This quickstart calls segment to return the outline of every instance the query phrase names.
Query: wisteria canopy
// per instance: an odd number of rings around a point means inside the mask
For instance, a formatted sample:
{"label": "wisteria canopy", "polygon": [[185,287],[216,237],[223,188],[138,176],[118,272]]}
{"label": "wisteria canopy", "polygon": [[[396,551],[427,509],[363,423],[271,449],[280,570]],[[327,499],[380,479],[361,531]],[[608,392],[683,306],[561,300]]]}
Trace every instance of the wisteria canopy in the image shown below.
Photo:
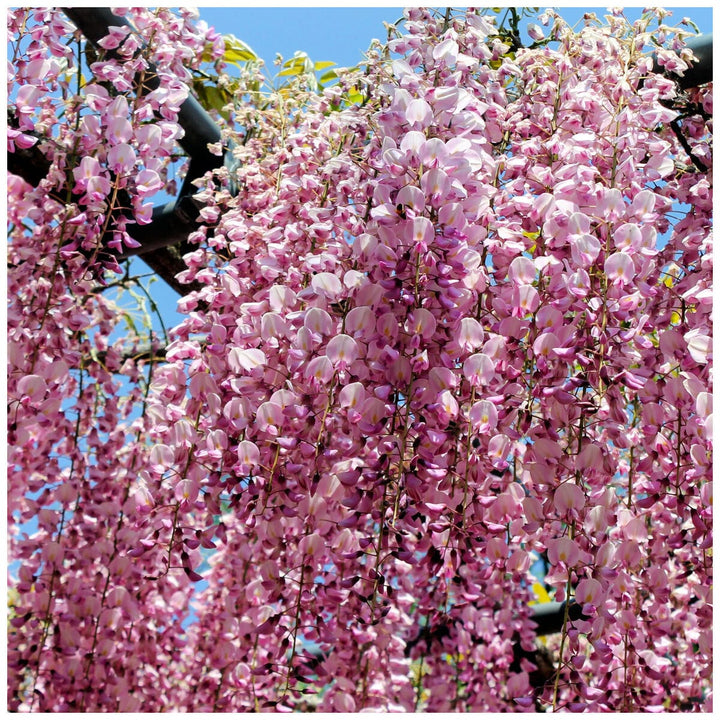
{"label": "wisteria canopy", "polygon": [[[409,9],[356,68],[324,70],[299,57],[271,88],[250,48],[213,30],[191,10],[114,9],[123,20],[92,44],[61,9],[9,10],[8,341],[9,710],[54,712],[429,711],[711,711],[712,648],[711,327],[712,83],[683,88],[679,80],[697,59],[686,45],[692,24],[653,8],[631,23],[619,9],[571,28],[552,10],[533,18],[528,48],[491,11]],[[220,133],[208,150],[221,161],[193,182],[197,223],[177,255],[180,325],[153,333],[143,312],[157,310],[153,289],[125,258],[141,251],[137,230],[153,220],[153,198],[161,189],[174,194],[183,176],[181,109],[191,96],[210,113]],[[563,602],[557,633],[539,634],[537,607]]]}

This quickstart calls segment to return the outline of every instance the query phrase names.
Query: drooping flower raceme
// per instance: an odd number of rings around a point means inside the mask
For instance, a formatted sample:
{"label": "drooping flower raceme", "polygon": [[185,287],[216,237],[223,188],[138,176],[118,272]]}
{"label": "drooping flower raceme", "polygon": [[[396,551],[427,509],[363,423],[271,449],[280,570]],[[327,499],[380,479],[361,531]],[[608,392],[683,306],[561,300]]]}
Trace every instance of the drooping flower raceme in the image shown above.
{"label": "drooping flower raceme", "polygon": [[[10,512],[19,528],[36,518],[38,530],[10,541],[17,569],[9,654],[12,708],[47,710],[238,711],[303,709],[308,696],[324,711],[709,710],[711,639],[711,200],[709,167],[711,86],[692,92],[686,102],[703,109],[680,121],[694,160],[670,129],[675,84],[651,73],[649,14],[631,26],[620,15],[574,34],[557,16],[546,33],[533,26],[537,48],[510,54],[490,19],[469,11],[441,17],[413,8],[384,48],[371,47],[364,73],[350,73],[321,95],[271,96],[259,107],[238,102],[229,134],[255,129],[236,144],[238,196],[232,199],[216,177],[202,191],[214,232],[199,231],[180,280],[201,284],[178,303],[185,317],[149,378],[111,342],[119,311],[97,291],[98,243],[108,223],[103,206],[121,186],[137,212],[163,176],[162,158],[178,135],[174,119],[155,124],[96,89],[72,100],[112,134],[78,137],[58,118],[60,137],[79,146],[77,159],[53,156],[50,174],[36,190],[12,178],[10,357]],[[129,11],[157,65],[184,78],[185,47],[221,49],[211,31],[193,29],[190,15]],[[556,669],[539,680],[531,608],[538,565],[555,600],[575,599],[585,614],[548,641]],[[34,42],[51,59],[72,29],[49,10]],[[20,113],[25,134],[51,117],[26,93]],[[174,87],[170,80],[151,109],[173,119]],[[57,195],[72,168],[71,203]],[[138,386],[125,400],[118,372]],[[10,30],[21,36],[25,14],[14,13]],[[342,98],[352,86],[365,97],[360,105]],[[107,62],[97,72],[120,77],[123,68]],[[667,27],[666,41],[680,52],[681,38]],[[124,181],[143,162],[146,175]],[[48,69],[42,82],[62,85]],[[16,81],[29,83],[27,64]]]}

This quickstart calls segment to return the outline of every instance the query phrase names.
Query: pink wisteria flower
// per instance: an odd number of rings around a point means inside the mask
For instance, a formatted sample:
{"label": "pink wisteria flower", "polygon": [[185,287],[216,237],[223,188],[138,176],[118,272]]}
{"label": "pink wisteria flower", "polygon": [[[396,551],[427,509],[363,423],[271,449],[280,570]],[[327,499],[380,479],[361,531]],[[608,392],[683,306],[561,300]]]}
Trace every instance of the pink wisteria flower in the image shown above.
{"label": "pink wisteria flower", "polygon": [[75,186],[73,190],[78,193],[84,193],[89,197],[93,199],[102,199],[110,193],[111,185],[109,180],[101,167],[99,162],[96,158],[88,157],[83,157],[78,167],[73,170],[73,175],[76,182]]}
{"label": "pink wisteria flower", "polygon": [[356,341],[350,336],[346,334],[341,334],[334,337],[328,342],[326,350],[328,358],[336,369],[342,370],[348,367],[358,357],[358,346]]}
{"label": "pink wisteria flower", "polygon": [[[681,140],[673,129],[677,83],[653,71],[652,51],[674,70],[690,66],[685,27],[674,29],[661,9],[649,9],[633,24],[618,10],[573,30],[552,10],[529,25],[530,47],[511,49],[501,17],[470,10],[438,11],[412,7],[387,44],[372,46],[361,69],[337,70],[337,83],[316,93],[300,75],[279,91],[265,87],[252,62],[226,73],[244,51],[240,41],[209,28],[192,9],[117,8],[134,29],[111,26],[94,62],[61,9],[12,9],[8,14],[11,58],[8,205],[8,312],[9,710],[38,712],[320,712],[711,711],[712,650],[712,84],[682,90]],[[190,92],[204,100],[210,76],[241,101],[213,116],[234,162],[198,180],[199,223],[180,259],[180,323],[158,335],[140,324],[143,304],[127,308],[144,279],[122,271],[111,252],[132,246],[127,229],[152,220],[154,194],[168,188],[183,131],[178,114]],[[546,636],[540,653],[534,611],[548,599],[576,603],[584,615]],[[47,159],[48,173],[39,180],[27,172],[17,151],[30,148]],[[137,94],[137,79],[154,65],[156,90]]]}
{"label": "pink wisteria flower", "polygon": [[586,501],[585,493],[579,486],[571,482],[565,482],[556,489],[553,498],[554,506],[560,515],[576,514],[585,507]]}

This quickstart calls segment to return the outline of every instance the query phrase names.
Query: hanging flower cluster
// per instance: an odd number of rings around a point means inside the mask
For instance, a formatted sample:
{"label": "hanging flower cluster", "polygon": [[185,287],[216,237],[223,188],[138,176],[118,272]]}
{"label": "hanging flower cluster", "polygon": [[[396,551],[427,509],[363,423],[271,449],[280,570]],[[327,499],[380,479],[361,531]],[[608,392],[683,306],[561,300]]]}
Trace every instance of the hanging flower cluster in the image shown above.
{"label": "hanging flower cluster", "polygon": [[[100,241],[111,233],[117,247],[130,245],[125,223],[148,221],[149,197],[164,183],[179,132],[177,109],[185,96],[184,69],[206,50],[220,59],[222,40],[187,14],[132,10],[132,22],[149,48],[137,55],[138,39],[110,34],[103,47],[127,47],[129,62],[95,61],[95,81],[75,91],[69,79],[81,65],[72,55],[72,28],[56,11],[10,13],[16,51],[14,147],[38,144],[51,162],[50,174],[35,189],[11,175],[9,448],[11,555],[17,566],[9,653],[10,705],[19,710],[186,711],[320,710],[327,711],[615,711],[710,708],[711,628],[711,85],[692,92],[685,102],[696,111],[680,119],[675,82],[652,72],[650,23],[664,16],[658,9],[631,25],[619,14],[574,33],[550,11],[532,28],[533,48],[511,52],[490,19],[472,11],[444,15],[413,8],[385,46],[371,48],[363,71],[349,72],[319,97],[301,92],[234,107],[237,197],[225,190],[221,173],[203,183],[204,221],[180,279],[201,284],[178,303],[186,318],[174,331],[162,365],[146,367],[122,354],[116,328],[123,315],[100,291],[101,269],[113,269]],[[543,677],[532,611],[536,566],[555,599],[578,602],[583,615],[545,642],[554,666]],[[683,33],[661,24],[662,62],[684,66]],[[132,93],[134,78],[149,58],[161,71],[161,89],[140,98]],[[351,87],[365,96],[359,105],[346,102]],[[670,127],[678,121],[692,157]]]}
{"label": "hanging flower cluster", "polygon": [[[100,240],[109,238],[110,248],[133,246],[124,229],[131,222],[149,222],[151,195],[161,187],[181,129],[175,121],[180,97],[168,90],[140,97],[131,92],[137,72],[142,74],[147,59],[135,56],[140,40],[132,35],[119,52],[127,54],[128,63],[87,57],[73,27],[58,10],[14,10],[8,16],[10,33],[15,37],[8,97],[16,115],[9,150],[34,148],[50,167],[36,188],[17,176],[9,175],[8,320],[8,506],[10,574],[13,591],[8,649],[9,705],[11,710],[72,711],[134,711],[171,706],[162,667],[171,662],[183,632],[181,622],[189,611],[189,580],[183,575],[149,581],[152,569],[131,556],[137,545],[135,500],[130,496],[148,456],[142,412],[152,368],[134,359],[138,339],[122,337],[127,313],[103,295],[104,270],[119,268]],[[176,86],[183,43],[204,46],[212,38],[192,28],[190,17],[181,19],[164,10],[156,14],[135,11],[132,20],[144,38],[174,51],[153,61],[166,72],[162,81]],[[103,44],[109,48],[118,45],[111,35]]]}

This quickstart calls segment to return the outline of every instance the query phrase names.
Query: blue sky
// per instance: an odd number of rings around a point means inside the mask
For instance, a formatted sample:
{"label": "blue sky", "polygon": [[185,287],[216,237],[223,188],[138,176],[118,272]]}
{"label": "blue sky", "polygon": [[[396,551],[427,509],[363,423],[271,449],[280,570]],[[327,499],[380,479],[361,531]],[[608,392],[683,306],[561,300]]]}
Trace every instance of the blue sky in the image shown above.
{"label": "blue sky", "polygon": [[[357,63],[373,38],[386,39],[383,21],[394,22],[402,17],[402,6],[381,7],[199,7],[200,17],[219,32],[233,34],[248,44],[260,57],[264,58],[270,70],[274,72],[273,61],[277,52],[289,59],[298,50],[306,52],[313,61],[330,60],[341,66],[351,66]],[[704,8],[698,6],[666,8],[673,11],[672,19],[678,21],[683,17],[689,17],[705,32],[712,32],[712,8],[708,2]],[[606,13],[606,6],[558,7],[562,16],[573,25],[580,20],[585,12],[594,11],[600,17]],[[628,8],[626,14],[633,19],[639,16],[642,7]],[[626,7],[621,2],[616,5]]]}
{"label": "blue sky", "polygon": [[295,51],[304,51],[315,61],[333,61],[339,66],[352,66],[362,59],[362,54],[368,47],[373,37],[382,40],[387,37],[382,21],[394,22],[402,17],[402,6],[392,7],[249,7],[219,8],[199,7],[200,17],[221,33],[231,33],[245,42],[263,59],[271,72],[276,72],[272,62],[279,51],[286,59],[292,57]]}

